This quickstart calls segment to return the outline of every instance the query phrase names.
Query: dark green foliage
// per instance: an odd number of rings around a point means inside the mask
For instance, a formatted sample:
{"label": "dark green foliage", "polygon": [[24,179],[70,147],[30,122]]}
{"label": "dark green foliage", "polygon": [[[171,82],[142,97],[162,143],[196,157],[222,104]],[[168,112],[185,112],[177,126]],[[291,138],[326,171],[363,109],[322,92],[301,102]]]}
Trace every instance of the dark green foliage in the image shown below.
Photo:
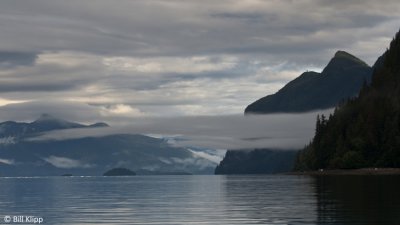
{"label": "dark green foliage", "polygon": [[103,176],[132,176],[136,175],[136,173],[128,169],[124,168],[115,168],[113,169],[112,169],[104,173]]}
{"label": "dark green foliage", "polygon": [[297,151],[270,150],[266,149],[258,149],[254,150],[228,150],[224,158],[216,168],[215,170],[215,174],[267,174],[284,172],[288,172],[292,170],[295,158]]}
{"label": "dark green foliage", "polygon": [[313,72],[306,72],[289,83],[276,93],[262,98],[251,104],[245,109],[245,113],[256,113],[260,114],[264,113],[285,112],[301,112],[334,107],[341,101],[347,98],[356,96],[365,81],[369,81],[372,73],[372,68],[362,61],[355,57],[343,51],[338,51],[329,63],[321,73]]}
{"label": "dark green foliage", "polygon": [[336,108],[335,112],[327,119],[318,116],[315,136],[311,143],[302,150],[297,156],[295,170],[312,170],[324,168],[341,168],[345,169],[367,167],[400,167],[400,36],[397,32],[395,39],[391,42],[390,47],[378,60],[376,64],[370,85],[364,85],[360,92],[359,96],[348,100]]}

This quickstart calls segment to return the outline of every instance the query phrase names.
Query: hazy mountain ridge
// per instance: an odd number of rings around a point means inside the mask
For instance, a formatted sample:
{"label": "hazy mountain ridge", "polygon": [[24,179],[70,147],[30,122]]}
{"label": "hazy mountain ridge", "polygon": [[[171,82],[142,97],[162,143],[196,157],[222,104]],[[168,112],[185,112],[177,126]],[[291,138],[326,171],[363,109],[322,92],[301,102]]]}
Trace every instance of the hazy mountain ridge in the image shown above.
{"label": "hazy mountain ridge", "polygon": [[84,125],[55,118],[48,115],[43,115],[37,120],[30,123],[21,123],[9,121],[0,124],[0,176],[34,176],[67,174],[78,175],[100,175],[111,168],[124,167],[132,170],[149,171],[154,174],[179,172],[184,173],[212,173],[216,164],[204,158],[194,155],[189,149],[173,147],[164,140],[141,135],[123,134],[112,135],[101,137],[87,137],[74,139],[62,140],[32,141],[30,137],[39,135],[43,132],[62,129],[104,127],[109,126],[103,122],[90,125]]}
{"label": "hazy mountain ridge", "polygon": [[77,123],[70,122],[62,119],[56,118],[48,114],[42,114],[38,119],[30,123],[22,122],[8,121],[0,123],[0,138],[5,137],[24,137],[30,135],[38,134],[38,133],[47,131],[64,129],[79,128],[103,127],[107,127],[109,125],[101,122],[89,125],[85,125]]}

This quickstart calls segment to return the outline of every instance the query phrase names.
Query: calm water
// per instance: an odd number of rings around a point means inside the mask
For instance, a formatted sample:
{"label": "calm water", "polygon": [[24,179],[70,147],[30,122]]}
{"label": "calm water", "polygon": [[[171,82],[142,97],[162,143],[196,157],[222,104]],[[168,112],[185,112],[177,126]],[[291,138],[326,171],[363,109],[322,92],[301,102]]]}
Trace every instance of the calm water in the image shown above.
{"label": "calm water", "polygon": [[43,217],[45,224],[231,224],[374,224],[400,224],[400,176],[341,176],[325,177],[283,176],[272,175],[268,176],[146,176],[124,177],[61,177],[39,178],[0,178],[0,224],[5,216],[30,215]]}

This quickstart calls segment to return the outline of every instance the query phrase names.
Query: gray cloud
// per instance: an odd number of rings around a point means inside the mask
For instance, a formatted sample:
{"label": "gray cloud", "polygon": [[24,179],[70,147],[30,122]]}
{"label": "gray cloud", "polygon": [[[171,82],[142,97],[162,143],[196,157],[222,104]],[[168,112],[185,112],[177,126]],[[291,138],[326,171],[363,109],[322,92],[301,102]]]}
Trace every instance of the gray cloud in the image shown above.
{"label": "gray cloud", "polygon": [[46,113],[50,114],[58,118],[62,118],[68,120],[82,122],[97,122],[96,118],[100,119],[101,114],[98,108],[85,104],[81,104],[70,102],[48,101],[46,102],[34,101],[30,102],[11,104],[6,105],[0,107],[0,116],[1,120],[5,121],[9,120],[16,121],[31,121],[38,118],[41,114]]}
{"label": "gray cloud", "polygon": [[176,1],[172,0],[132,1],[125,0],[114,2],[105,0],[89,1],[34,0],[24,2],[7,0],[0,3],[0,105],[16,101],[69,102],[101,108],[132,107],[131,112],[138,116],[207,115],[241,113],[246,105],[259,98],[276,91],[286,83],[306,70],[322,69],[338,49],[346,50],[371,64],[385,49],[391,38],[398,29],[400,4],[395,0],[381,2],[372,0],[330,1],[326,0],[238,1],[231,0],[211,1]]}
{"label": "gray cloud", "polygon": [[43,160],[58,168],[70,169],[71,168],[89,168],[94,166],[92,165],[81,162],[81,161],[64,157],[50,156],[51,157],[43,158]]}
{"label": "gray cloud", "polygon": [[[40,51],[46,50],[57,51],[67,50],[92,52],[96,54],[156,56],[165,55],[221,54],[231,52],[229,49],[250,45],[250,49],[255,49],[251,44],[251,37],[266,37],[277,40],[288,38],[295,39],[314,35],[321,32],[327,32],[333,39],[337,30],[351,29],[353,34],[365,32],[373,26],[377,26],[391,20],[398,20],[399,3],[395,1],[387,1],[383,4],[375,1],[347,1],[343,3],[332,3],[317,0],[311,1],[264,1],[240,2],[225,0],[218,3],[190,1],[175,3],[171,3],[167,1],[121,1],[117,3],[99,0],[94,4],[83,4],[79,1],[48,1],[38,0],[21,4],[17,4],[11,1],[2,1],[1,6],[2,19],[7,25],[2,29],[8,33],[2,32],[0,46],[5,46],[17,49],[22,48],[16,43],[24,43],[24,48]],[[303,43],[319,54],[328,48],[318,44],[323,38]],[[359,40],[348,38],[342,41],[340,48],[353,44]],[[289,53],[295,53],[296,49],[288,47],[285,51],[272,53],[285,56]],[[286,46],[297,47],[297,42],[286,42]],[[264,47],[264,53],[269,55],[268,48]],[[263,47],[262,42],[256,46]]]}
{"label": "gray cloud", "polygon": [[239,13],[225,12],[222,12],[218,13],[214,13],[210,14],[211,17],[220,18],[220,19],[235,20],[243,21],[244,22],[249,23],[266,22],[266,20],[263,14],[259,13],[242,13],[244,12]]}
{"label": "gray cloud", "polygon": [[75,88],[79,85],[78,84],[71,82],[65,82],[61,83],[56,81],[40,81],[36,82],[28,83],[25,81],[20,80],[20,81],[17,80],[15,81],[2,82],[0,85],[0,92],[19,92],[17,93],[24,92],[52,92],[66,90],[70,90]]}
{"label": "gray cloud", "polygon": [[15,161],[11,159],[4,159],[0,158],[0,163],[8,165],[14,165],[15,163]]}
{"label": "gray cloud", "polygon": [[9,69],[18,66],[30,66],[34,65],[38,55],[38,53],[30,52],[20,52],[4,51],[0,51],[0,69],[2,68]]}

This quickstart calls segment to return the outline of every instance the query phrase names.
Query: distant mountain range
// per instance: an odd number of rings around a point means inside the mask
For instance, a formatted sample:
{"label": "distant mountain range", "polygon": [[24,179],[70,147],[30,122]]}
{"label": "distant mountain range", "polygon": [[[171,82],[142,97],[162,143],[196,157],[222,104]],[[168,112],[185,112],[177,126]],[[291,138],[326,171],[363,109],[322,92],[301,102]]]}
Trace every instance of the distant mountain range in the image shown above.
{"label": "distant mountain range", "polygon": [[42,114],[38,119],[30,123],[17,122],[13,121],[7,121],[0,124],[0,137],[11,137],[14,139],[24,138],[24,137],[42,133],[43,132],[62,129],[81,128],[107,127],[109,125],[105,123],[97,123],[90,125],[84,125],[67,121],[62,119],[55,118],[48,114]]}
{"label": "distant mountain range", "polygon": [[[384,56],[379,58],[372,68],[366,64],[366,63],[354,56],[344,51],[337,51],[335,55],[321,73],[313,72],[305,72],[295,79],[291,81],[276,93],[262,98],[247,106],[244,114],[292,113],[310,111],[314,110],[332,108],[349,98],[357,96],[363,85],[370,82],[373,70],[382,66]],[[224,158],[216,168],[215,174],[248,174],[267,173],[288,172],[293,168],[296,151],[290,150],[282,150],[265,149],[261,150],[228,150]]]}
{"label": "distant mountain range", "polygon": [[109,126],[103,122],[90,125],[85,125],[71,122],[43,114],[40,118],[30,123],[22,123],[11,121],[0,123],[0,176],[43,176],[68,174],[77,175],[101,175],[112,168],[128,168],[140,174],[197,174],[212,173],[217,163],[201,157],[190,150],[171,146],[164,140],[141,135],[122,134],[99,137],[86,137],[75,139],[59,140],[33,141],[32,137],[40,136],[44,132],[63,129],[79,128],[99,128]]}
{"label": "distant mountain range", "polygon": [[245,110],[246,114],[252,113],[263,114],[267,113],[292,112],[302,112],[335,107],[341,101],[347,98],[356,96],[358,93],[364,81],[369,83],[373,69],[363,61],[348,53],[343,51],[338,51],[321,73],[309,71],[305,72],[295,79],[291,81],[276,93],[262,98],[247,106]]}

